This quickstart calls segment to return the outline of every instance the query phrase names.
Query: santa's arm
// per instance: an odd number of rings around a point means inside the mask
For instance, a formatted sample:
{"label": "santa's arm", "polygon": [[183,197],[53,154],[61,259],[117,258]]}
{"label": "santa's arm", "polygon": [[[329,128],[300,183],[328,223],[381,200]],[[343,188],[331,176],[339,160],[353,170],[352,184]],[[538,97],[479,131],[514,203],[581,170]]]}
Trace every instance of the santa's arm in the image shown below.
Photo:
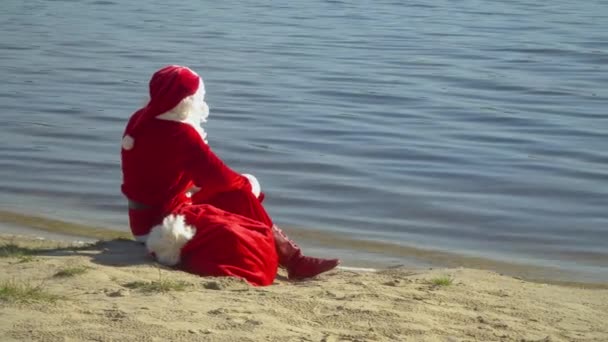
{"label": "santa's arm", "polygon": [[236,172],[226,165],[210,148],[202,139],[197,139],[200,141],[194,141],[188,155],[187,169],[194,182],[197,187],[201,188],[200,193],[196,193],[198,198],[210,198],[219,193],[224,192],[238,190],[254,191],[253,183],[256,182],[259,190],[259,184],[256,180],[250,181],[250,176],[245,176]]}

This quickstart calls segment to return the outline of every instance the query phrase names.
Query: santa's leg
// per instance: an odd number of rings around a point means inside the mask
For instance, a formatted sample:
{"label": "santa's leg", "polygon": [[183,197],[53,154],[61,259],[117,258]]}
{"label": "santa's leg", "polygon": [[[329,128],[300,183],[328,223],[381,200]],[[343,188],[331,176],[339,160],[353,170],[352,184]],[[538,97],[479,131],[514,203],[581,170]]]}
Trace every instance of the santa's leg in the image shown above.
{"label": "santa's leg", "polygon": [[335,268],[339,263],[339,259],[328,259],[316,258],[303,255],[301,250],[297,244],[288,238],[284,232],[275,225],[272,226],[273,234],[275,239],[275,243],[279,260],[279,265],[287,269],[289,279],[295,280],[313,277],[317,275]]}
{"label": "santa's leg", "polygon": [[304,256],[300,248],[292,241],[287,237],[285,233],[274,224],[258,198],[250,192],[241,190],[232,191],[218,194],[205,203],[210,204],[220,209],[258,221],[272,228],[275,241],[276,250],[279,257],[279,264],[287,270],[290,279],[300,279],[309,278],[330,270],[336,267],[339,263],[339,259],[324,259]]}
{"label": "santa's leg", "polygon": [[217,194],[208,200],[200,200],[196,193],[193,197],[193,202],[196,204],[209,204],[215,207],[231,213],[237,214],[263,223],[270,227],[273,223],[270,217],[262,205],[260,201],[252,192],[244,190],[234,190]]}

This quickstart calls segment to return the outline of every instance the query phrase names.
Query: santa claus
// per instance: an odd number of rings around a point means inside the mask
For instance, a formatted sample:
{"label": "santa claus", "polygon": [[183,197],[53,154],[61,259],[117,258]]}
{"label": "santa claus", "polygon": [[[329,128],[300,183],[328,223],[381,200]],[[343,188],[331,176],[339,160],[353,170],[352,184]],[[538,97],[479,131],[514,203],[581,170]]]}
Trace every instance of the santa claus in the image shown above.
{"label": "santa claus", "polygon": [[121,154],[123,177],[122,192],[128,198],[130,227],[135,240],[146,243],[148,250],[163,264],[179,267],[194,274],[213,276],[234,276],[243,278],[255,285],[268,285],[273,282],[278,265],[286,268],[290,279],[301,279],[311,277],[335,268],[340,262],[336,259],[323,259],[304,256],[299,248],[274,224],[262,205],[264,195],[256,178],[251,175],[242,175],[229,168],[209,147],[201,122],[206,121],[209,111],[205,98],[205,88],[202,78],[187,67],[171,65],[158,70],[152,77],[149,84],[150,101],[147,105],[134,113],[127,124],[123,137]]}

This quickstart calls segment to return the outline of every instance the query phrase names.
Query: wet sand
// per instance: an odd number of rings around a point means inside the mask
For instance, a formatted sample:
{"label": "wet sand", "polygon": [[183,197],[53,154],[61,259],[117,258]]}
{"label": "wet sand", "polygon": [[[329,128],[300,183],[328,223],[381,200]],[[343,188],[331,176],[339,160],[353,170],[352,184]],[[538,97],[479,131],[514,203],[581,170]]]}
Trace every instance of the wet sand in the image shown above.
{"label": "wet sand", "polygon": [[[450,252],[424,249],[383,242],[358,240],[332,233],[309,230],[284,228],[289,235],[310,253],[342,258],[344,266],[363,268],[388,268],[392,267],[421,268],[451,268],[460,267],[487,270],[536,282],[591,288],[608,288],[608,282],[598,278],[590,279],[578,273],[553,267],[543,267],[521,263],[500,261],[482,257],[462,255]],[[78,241],[109,240],[119,238],[130,239],[131,235],[127,232],[54,219],[9,211],[0,210],[0,233],[24,234],[68,241]],[[598,259],[598,265],[607,264],[608,260]]]}

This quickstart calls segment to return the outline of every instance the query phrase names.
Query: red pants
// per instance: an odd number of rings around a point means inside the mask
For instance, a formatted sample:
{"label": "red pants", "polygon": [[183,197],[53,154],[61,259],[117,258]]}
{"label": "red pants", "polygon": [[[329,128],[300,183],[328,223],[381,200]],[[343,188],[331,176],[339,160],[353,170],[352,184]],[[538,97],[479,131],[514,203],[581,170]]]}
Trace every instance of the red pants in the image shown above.
{"label": "red pants", "polygon": [[216,195],[209,199],[202,199],[198,198],[196,193],[192,196],[193,204],[209,204],[225,211],[242,216],[261,222],[270,227],[274,224],[260,201],[252,192],[243,190],[233,190],[235,191],[224,192]]}
{"label": "red pants", "polygon": [[184,215],[186,223],[196,227],[196,233],[192,240],[187,243],[182,250],[180,268],[187,272],[204,276],[230,276],[242,278],[254,285],[263,286],[272,284],[276,275],[278,264],[278,260],[272,228],[259,221],[254,220],[222,210],[210,205],[200,204],[196,205],[186,205],[178,209],[174,214],[179,215]]}

